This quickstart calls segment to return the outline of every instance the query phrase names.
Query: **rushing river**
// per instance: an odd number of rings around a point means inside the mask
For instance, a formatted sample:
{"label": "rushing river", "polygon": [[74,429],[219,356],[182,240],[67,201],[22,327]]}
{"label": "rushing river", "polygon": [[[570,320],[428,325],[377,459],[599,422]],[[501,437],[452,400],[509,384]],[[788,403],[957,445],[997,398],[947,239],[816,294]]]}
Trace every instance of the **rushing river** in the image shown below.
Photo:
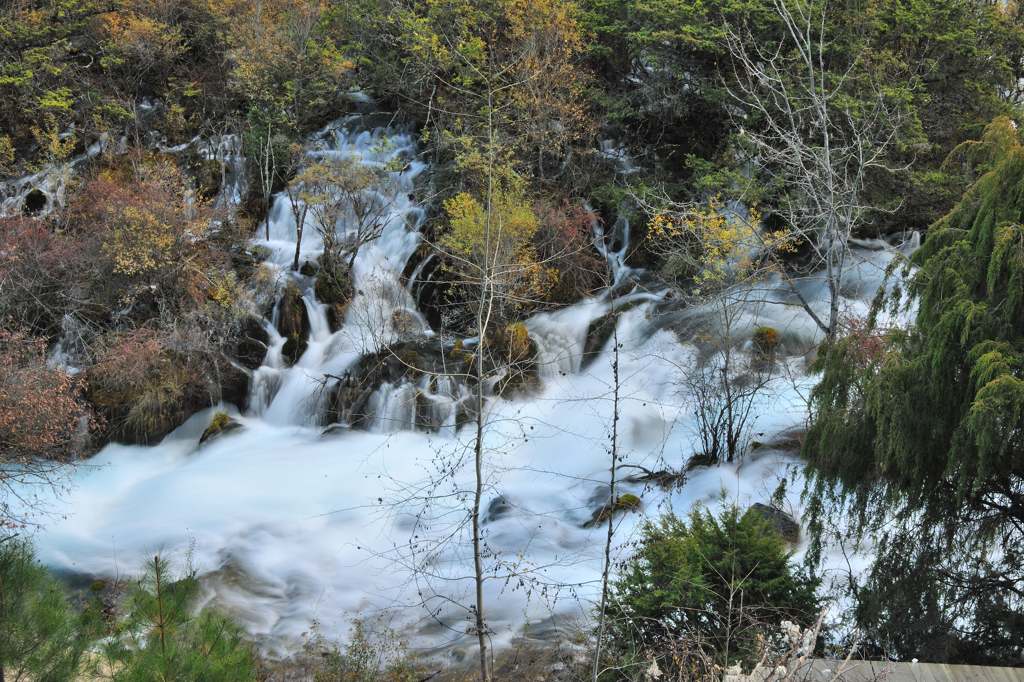
{"label": "rushing river", "polygon": [[[198,444],[214,410],[198,413],[156,447],[110,445],[74,471],[67,493],[51,502],[52,515],[35,538],[41,559],[52,567],[81,575],[132,576],[156,552],[191,561],[203,575],[210,599],[235,614],[269,651],[284,654],[296,649],[314,624],[322,635],[343,639],[354,617],[384,618],[419,646],[432,649],[466,645],[473,585],[467,518],[472,429],[454,427],[458,403],[466,394],[451,382],[380,387],[370,402],[373,414],[369,429],[324,431],[324,374],[340,376],[358,359],[408,335],[432,336],[401,273],[419,245],[423,210],[412,201],[417,176],[427,171],[405,133],[326,129],[310,145],[310,157],[335,155],[398,168],[377,188],[390,213],[383,236],[360,250],[353,269],[356,295],[339,330],[332,333],[325,306],[315,299],[312,278],[289,273],[296,233],[286,197],[278,197],[271,210],[270,240],[259,240],[282,278],[295,277],[310,319],[309,347],[291,368],[282,359],[283,340],[268,319],[271,347],[263,366],[254,372],[248,409],[237,416],[242,428]],[[617,306],[621,362],[620,447],[626,474],[681,466],[697,449],[691,397],[680,387],[679,368],[694,366],[698,352],[681,330],[701,311],[673,310],[662,294],[621,285],[634,275],[623,262],[629,231],[619,224],[619,252],[599,243],[620,285],[611,292],[526,322],[543,360],[540,391],[520,399],[492,399],[487,414],[484,515],[487,620],[498,645],[524,633],[548,637],[552,628],[569,627],[590,613],[599,584],[605,529],[583,527],[606,498],[612,401],[612,353],[608,345],[586,364],[582,360],[588,325]],[[697,504],[767,502],[782,479],[788,479],[786,505],[799,518],[802,481],[796,455],[762,446],[740,462],[690,471],[684,486],[670,490],[628,481],[621,488],[642,498],[642,510],[617,517],[614,556],[621,557],[641,521],[669,509],[683,514]],[[806,421],[806,395],[813,382],[804,369],[817,332],[779,283],[766,282],[757,300],[747,303],[731,332],[746,340],[758,324],[772,325],[783,334],[782,368],[755,405],[754,438],[765,443]],[[845,288],[844,305],[854,312],[865,312],[896,250],[880,243],[860,245]],[[439,428],[429,432],[412,430],[417,394],[428,400]],[[305,230],[302,259],[316,258],[322,246],[314,229]],[[804,294],[824,304],[822,282],[808,280]]]}

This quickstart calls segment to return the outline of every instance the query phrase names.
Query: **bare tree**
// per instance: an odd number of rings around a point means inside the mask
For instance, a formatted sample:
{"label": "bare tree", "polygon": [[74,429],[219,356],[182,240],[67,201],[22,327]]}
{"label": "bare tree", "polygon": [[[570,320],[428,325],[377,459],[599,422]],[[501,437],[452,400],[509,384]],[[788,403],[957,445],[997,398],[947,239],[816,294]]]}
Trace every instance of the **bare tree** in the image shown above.
{"label": "bare tree", "polygon": [[[618,462],[618,432],[620,389],[619,370],[619,343],[616,318],[612,334],[613,347],[612,368],[613,393],[611,434],[610,438],[609,509],[613,510],[615,506]],[[598,625],[592,672],[592,681],[597,682],[600,672],[602,642],[605,635],[605,622],[609,588],[609,580],[611,568],[611,550],[614,533],[614,513],[608,513],[601,577],[601,595],[598,614]]]}
{"label": "bare tree", "polygon": [[[379,238],[386,225],[390,204],[375,188],[385,180],[385,170],[369,164],[358,158],[327,158],[308,168],[302,175],[308,195],[307,201],[316,221],[315,225],[323,240],[325,254],[332,259],[347,251],[351,268],[361,247]],[[352,221],[344,242],[338,239],[337,228],[347,217],[351,217]]]}
{"label": "bare tree", "polygon": [[699,360],[690,368],[680,367],[683,385],[692,399],[696,434],[701,445],[698,461],[709,464],[726,461],[731,463],[745,452],[755,416],[753,409],[758,398],[763,394],[773,378],[775,346],[778,342],[777,333],[773,328],[763,327],[755,335],[748,353],[741,352],[736,332],[738,318],[744,311],[745,297],[738,298],[731,292],[720,295],[712,303],[711,331],[697,340],[708,357],[703,361]]}
{"label": "bare tree", "polygon": [[243,138],[245,151],[254,167],[260,197],[263,203],[265,239],[270,240],[270,212],[273,190],[280,173],[278,148],[284,138],[274,130],[274,117],[266,112],[254,110],[250,115],[244,129]]}
{"label": "bare tree", "polygon": [[836,334],[840,319],[840,296],[851,236],[881,206],[869,204],[865,189],[871,173],[895,171],[887,162],[887,154],[895,144],[900,127],[900,111],[875,84],[861,74],[856,61],[838,67],[830,63],[830,40],[826,27],[827,4],[803,0],[771,0],[783,29],[779,44],[763,46],[746,27],[728,26],[727,45],[734,62],[735,76],[729,90],[739,107],[742,138],[751,146],[753,164],[782,189],[775,209],[791,232],[810,248],[813,254],[812,268],[823,269],[829,295],[828,314],[819,313],[789,278],[792,289],[803,308],[830,341]]}

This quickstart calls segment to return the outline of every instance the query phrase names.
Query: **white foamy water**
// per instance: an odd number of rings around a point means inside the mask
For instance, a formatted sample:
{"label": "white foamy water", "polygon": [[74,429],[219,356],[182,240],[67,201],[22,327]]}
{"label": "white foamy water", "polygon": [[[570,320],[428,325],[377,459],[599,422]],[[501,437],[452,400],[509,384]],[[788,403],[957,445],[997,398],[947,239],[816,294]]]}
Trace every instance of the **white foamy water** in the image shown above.
{"label": "white foamy water", "polygon": [[[356,296],[340,329],[332,334],[309,279],[296,275],[311,322],[310,346],[292,368],[281,359],[282,338],[271,329],[271,349],[263,367],[255,372],[249,409],[236,417],[244,427],[200,445],[198,441],[214,410],[200,412],[155,447],[111,445],[76,470],[70,492],[53,503],[54,516],[35,538],[41,559],[56,569],[96,575],[132,575],[156,552],[181,556],[190,549],[213,601],[233,612],[272,653],[294,652],[314,623],[326,636],[343,638],[354,617],[387,614],[420,647],[467,646],[472,567],[467,523],[472,481],[472,428],[454,429],[456,407],[466,390],[446,381],[382,387],[369,402],[373,416],[369,430],[342,429],[323,436],[324,373],[340,376],[359,358],[409,334],[410,319],[431,335],[399,275],[418,245],[422,211],[411,199],[414,179],[424,170],[407,135],[326,130],[311,146],[311,155],[353,156],[374,164],[402,161],[378,190],[390,209],[384,236],[360,250],[354,269]],[[694,365],[697,350],[683,341],[671,320],[701,311],[671,311],[658,294],[634,293],[617,298],[598,297],[526,322],[540,350],[542,386],[537,394],[515,400],[495,399],[489,402],[485,473],[486,615],[497,645],[525,632],[539,632],[587,615],[598,592],[604,529],[582,527],[605,499],[612,404],[612,353],[608,345],[583,369],[583,348],[589,324],[617,306],[621,361],[621,475],[680,466],[697,450],[691,398],[680,388],[679,369]],[[643,498],[643,511],[617,519],[617,557],[643,520],[670,508],[684,514],[696,504],[767,502],[781,479],[789,476],[788,505],[798,515],[802,482],[794,456],[763,448],[741,462],[693,471],[683,487],[669,492],[627,481],[621,488]],[[781,362],[787,368],[758,401],[753,430],[758,441],[804,423],[809,386],[801,355],[818,333],[777,282],[758,303],[745,304],[741,336],[760,323],[777,327],[794,353]],[[878,245],[858,247],[844,302],[853,312],[865,312],[895,251]],[[268,247],[284,278],[294,251],[294,226],[286,197],[274,203]],[[440,429],[432,433],[411,430],[417,393],[430,401]],[[323,247],[314,229],[306,229],[302,260],[314,258]],[[601,246],[610,263],[621,273],[624,250]],[[807,294],[821,284],[809,280]]]}

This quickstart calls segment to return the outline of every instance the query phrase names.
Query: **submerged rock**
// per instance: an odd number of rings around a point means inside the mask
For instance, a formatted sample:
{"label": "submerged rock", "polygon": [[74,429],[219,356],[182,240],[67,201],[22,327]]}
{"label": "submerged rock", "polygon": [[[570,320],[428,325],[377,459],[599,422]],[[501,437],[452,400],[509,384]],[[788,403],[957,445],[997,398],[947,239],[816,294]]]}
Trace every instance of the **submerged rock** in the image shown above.
{"label": "submerged rock", "polygon": [[778,532],[783,539],[790,543],[795,545],[799,542],[800,534],[800,525],[790,514],[776,507],[759,503],[755,503],[749,508],[747,513],[753,513],[760,516],[770,523],[773,528]]}
{"label": "submerged rock", "polygon": [[503,495],[498,495],[490,501],[483,515],[482,523],[487,524],[509,515],[513,511],[513,507],[508,498]]}

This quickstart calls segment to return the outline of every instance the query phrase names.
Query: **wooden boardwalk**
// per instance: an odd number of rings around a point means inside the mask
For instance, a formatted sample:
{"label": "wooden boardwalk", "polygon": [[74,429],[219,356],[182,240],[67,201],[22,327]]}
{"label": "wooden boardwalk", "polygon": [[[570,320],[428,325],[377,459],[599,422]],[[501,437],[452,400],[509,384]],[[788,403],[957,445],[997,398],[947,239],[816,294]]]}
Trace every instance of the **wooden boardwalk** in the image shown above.
{"label": "wooden boardwalk", "polygon": [[840,667],[846,665],[838,679],[844,682],[867,682],[875,680],[889,682],[1024,682],[1024,668],[1016,668],[985,666],[952,665],[933,663],[921,663],[866,661],[852,661],[846,664],[837,660],[816,660],[805,670],[800,671],[796,678],[810,682],[825,682],[833,679]]}

